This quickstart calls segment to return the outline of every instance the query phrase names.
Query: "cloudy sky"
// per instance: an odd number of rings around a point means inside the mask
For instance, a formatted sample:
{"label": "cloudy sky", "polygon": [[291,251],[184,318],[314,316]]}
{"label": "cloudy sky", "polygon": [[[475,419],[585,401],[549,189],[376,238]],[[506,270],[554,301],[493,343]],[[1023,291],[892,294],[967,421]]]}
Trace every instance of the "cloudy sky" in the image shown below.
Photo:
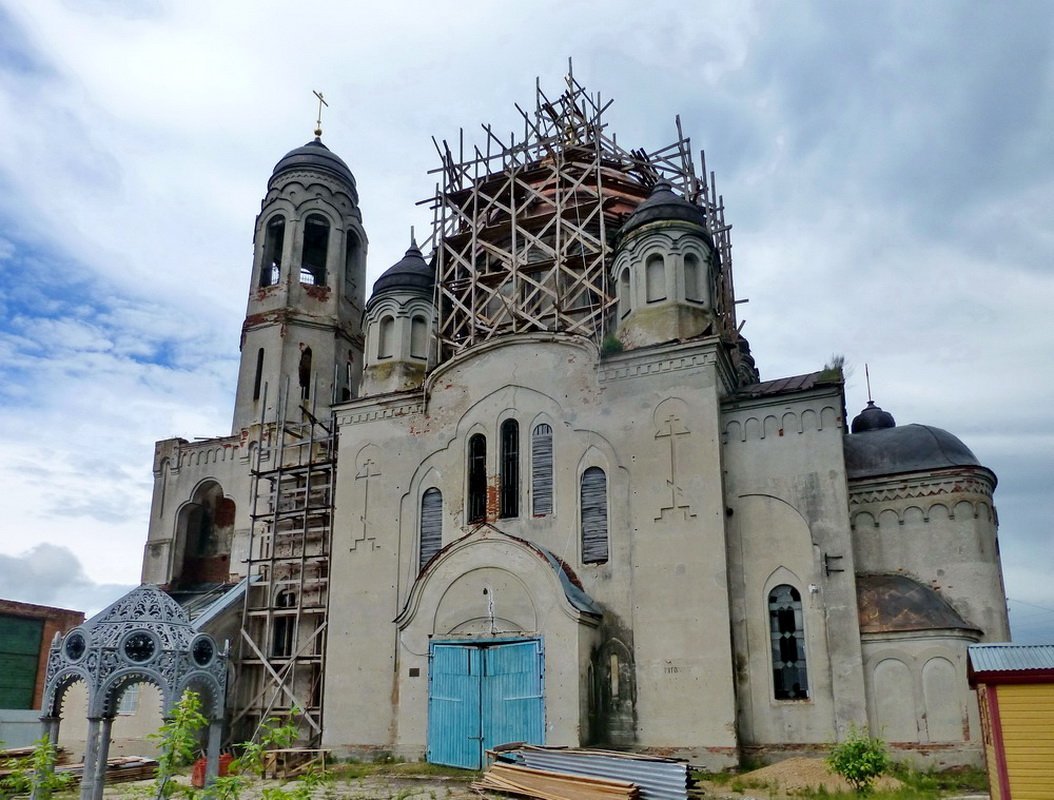
{"label": "cloudy sky", "polygon": [[609,118],[621,144],[654,150],[673,141],[676,113],[718,177],[732,224],[739,309],[763,378],[813,371],[838,352],[849,364],[849,413],[865,405],[864,364],[869,363],[876,400],[902,423],[929,423],[955,432],[999,475],[1000,538],[1015,639],[1054,641],[1054,324],[1054,6],[1046,2],[763,3],[509,2],[342,3],[0,0],[0,499],[0,597],[96,610],[137,581],[150,499],[153,441],[228,433],[251,258],[253,223],[272,167],[284,152],[311,139],[317,88],[329,99],[324,139],[354,170],[370,242],[369,279],[402,256],[411,224],[426,230],[428,213],[414,203],[431,194],[437,161],[430,137],[483,141],[480,123],[517,128],[514,103],[531,104],[535,77],[557,94],[570,55],[579,81],[615,100]]}

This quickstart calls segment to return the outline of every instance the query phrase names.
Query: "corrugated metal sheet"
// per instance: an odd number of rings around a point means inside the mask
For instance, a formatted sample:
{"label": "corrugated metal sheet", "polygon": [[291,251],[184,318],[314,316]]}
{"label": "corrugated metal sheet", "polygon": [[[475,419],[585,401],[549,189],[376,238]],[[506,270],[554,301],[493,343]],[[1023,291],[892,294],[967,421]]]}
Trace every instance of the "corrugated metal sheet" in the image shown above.
{"label": "corrugated metal sheet", "polygon": [[583,474],[581,480],[581,517],[582,539],[582,563],[605,563],[608,559],[608,527],[607,484],[605,471],[597,467],[589,467]]}
{"label": "corrugated metal sheet", "polygon": [[553,458],[552,429],[550,425],[542,423],[535,426],[531,440],[531,459],[532,515],[537,516],[551,514],[553,507]]}
{"label": "corrugated metal sheet", "polygon": [[421,506],[420,537],[419,569],[424,567],[442,547],[442,494],[440,490],[434,487],[426,490],[422,497]]}
{"label": "corrugated metal sheet", "polygon": [[603,751],[558,749],[526,747],[518,751],[527,767],[574,774],[621,779],[635,783],[640,789],[640,800],[686,800],[688,791],[688,763],[681,761]]}
{"label": "corrugated metal sheet", "polygon": [[970,663],[974,672],[1031,671],[1054,670],[1054,645],[981,644],[969,646],[968,651]]}

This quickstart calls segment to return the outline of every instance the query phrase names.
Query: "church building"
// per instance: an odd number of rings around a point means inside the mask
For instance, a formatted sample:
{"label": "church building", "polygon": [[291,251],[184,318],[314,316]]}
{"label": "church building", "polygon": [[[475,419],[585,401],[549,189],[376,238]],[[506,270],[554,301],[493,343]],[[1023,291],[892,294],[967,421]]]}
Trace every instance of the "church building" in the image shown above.
{"label": "church building", "polygon": [[981,763],[981,729],[966,675],[967,645],[1010,639],[993,501],[996,478],[954,434],[925,424],[901,424],[872,402],[848,423],[841,365],[763,381],[739,323],[724,202],[677,123],[677,142],[657,150],[626,148],[603,120],[608,103],[569,76],[563,93],[550,99],[539,87],[519,138],[440,145],[432,229],[365,292],[369,197],[360,200],[352,170],[317,136],[280,159],[268,180],[256,226],[231,435],[205,440],[167,439],[156,444],[154,494],[142,578],[202,613],[210,634],[231,639],[235,673],[228,691],[230,737],[244,740],[264,718],[293,714],[307,743],[360,757],[388,755],[477,769],[487,748],[516,741],[681,755],[711,767],[829,746],[857,725],[932,763]]}

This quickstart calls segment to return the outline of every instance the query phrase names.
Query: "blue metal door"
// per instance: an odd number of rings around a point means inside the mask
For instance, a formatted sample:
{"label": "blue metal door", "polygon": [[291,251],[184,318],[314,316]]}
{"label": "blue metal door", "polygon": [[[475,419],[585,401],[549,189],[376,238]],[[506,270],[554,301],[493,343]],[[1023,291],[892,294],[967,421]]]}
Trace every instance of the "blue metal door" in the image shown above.
{"label": "blue metal door", "polygon": [[431,645],[428,733],[428,758],[430,762],[471,769],[482,768],[484,749],[513,740],[544,744],[543,660],[540,640],[488,644],[450,644],[436,643]]}

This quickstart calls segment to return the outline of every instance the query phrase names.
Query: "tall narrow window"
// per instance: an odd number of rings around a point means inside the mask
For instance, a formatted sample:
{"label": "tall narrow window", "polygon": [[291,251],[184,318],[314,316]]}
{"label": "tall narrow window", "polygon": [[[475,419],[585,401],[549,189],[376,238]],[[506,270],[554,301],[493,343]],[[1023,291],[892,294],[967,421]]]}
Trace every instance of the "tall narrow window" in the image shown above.
{"label": "tall narrow window", "polygon": [[354,300],[359,280],[359,265],[361,258],[361,246],[357,237],[350,229],[347,233],[346,243],[344,277],[344,297],[349,300]]}
{"label": "tall narrow window", "polygon": [[259,347],[254,381],[253,396],[254,401],[259,400],[261,392],[263,366],[264,362],[264,349]]}
{"label": "tall narrow window", "polygon": [[[272,657],[290,657],[293,653],[296,619],[294,611],[276,611],[273,620],[272,643]],[[296,594],[290,590],[281,590],[275,598],[275,609],[293,609],[296,605]]]}
{"label": "tall narrow window", "polygon": [[581,478],[580,497],[581,517],[582,563],[606,563],[609,557],[608,527],[607,486],[605,471],[597,467],[590,467],[585,470]]}
{"label": "tall narrow window", "polygon": [[531,439],[531,480],[532,516],[544,516],[552,513],[553,507],[553,453],[552,430],[550,425],[542,423],[535,426]]}
{"label": "tall narrow window", "polygon": [[298,376],[301,398],[306,400],[310,398],[310,394],[312,371],[312,351],[310,347],[304,347],[302,351],[298,367]]}
{"label": "tall narrow window", "polygon": [[442,547],[442,492],[436,488],[430,488],[423,493],[421,504],[419,569],[423,568]]}
{"label": "tall narrow window", "polygon": [[284,217],[278,216],[271,220],[266,227],[263,256],[260,271],[260,287],[266,287],[278,284],[280,277],[282,253],[283,253],[285,221]]}
{"label": "tall narrow window", "polygon": [[500,516],[504,518],[518,517],[519,513],[519,485],[520,481],[519,464],[519,437],[518,422],[510,419],[501,424],[501,483]]}
{"label": "tall narrow window", "polygon": [[797,589],[788,585],[778,585],[770,593],[768,599],[775,699],[782,700],[808,699],[808,686],[801,597]]}
{"label": "tall narrow window", "polygon": [[411,325],[411,329],[410,354],[412,358],[421,359],[427,359],[427,342],[428,338],[427,321],[424,316],[416,315],[412,318]]}
{"label": "tall narrow window", "polygon": [[486,468],[486,438],[481,434],[475,434],[469,439],[468,456],[468,522],[482,522],[486,516],[486,497],[487,491]]}
{"label": "tall narrow window", "polygon": [[326,263],[330,230],[330,226],[326,218],[319,214],[311,214],[306,219],[304,224],[302,257],[300,273],[300,282],[309,285],[326,285]]}
{"label": "tall narrow window", "polygon": [[666,286],[665,265],[663,257],[657,254],[650,255],[646,262],[646,299],[649,303],[666,299]]}
{"label": "tall narrow window", "polygon": [[619,316],[624,317],[630,312],[631,308],[630,283],[630,273],[628,268],[624,268],[619,276],[618,291],[618,296]]}
{"label": "tall narrow window", "polygon": [[687,300],[700,301],[705,300],[705,298],[700,281],[701,273],[699,259],[694,253],[687,253],[684,257],[684,272],[685,294]]}
{"label": "tall narrow window", "polygon": [[385,316],[380,321],[378,333],[378,358],[388,358],[394,356],[394,318],[390,316]]}

